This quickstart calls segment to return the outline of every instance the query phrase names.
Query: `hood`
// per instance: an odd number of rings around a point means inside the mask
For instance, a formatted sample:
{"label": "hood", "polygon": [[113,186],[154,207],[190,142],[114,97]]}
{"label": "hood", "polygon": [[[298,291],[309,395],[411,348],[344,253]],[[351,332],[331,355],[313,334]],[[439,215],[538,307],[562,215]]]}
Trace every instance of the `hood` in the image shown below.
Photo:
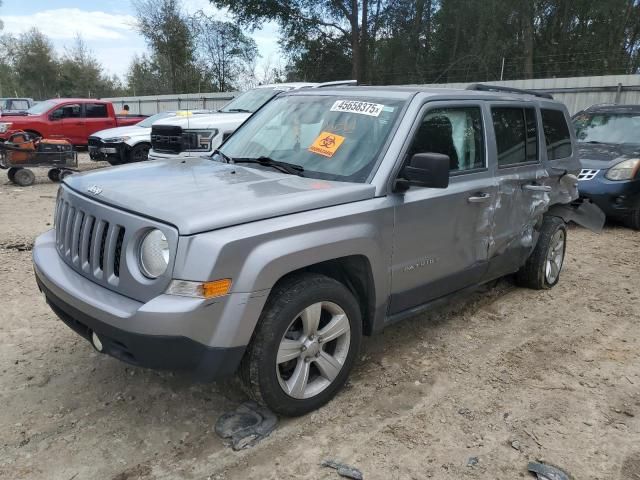
{"label": "hood", "polygon": [[246,113],[216,113],[214,114],[201,114],[188,116],[172,117],[160,120],[154,123],[154,126],[159,125],[179,126],[184,129],[223,128],[228,125],[235,125],[236,127],[246,120],[252,114]]}
{"label": "hood", "polygon": [[143,134],[147,134],[148,135],[151,129],[143,127],[139,127],[135,125],[131,125],[129,126],[119,127],[102,130],[91,134],[92,137],[97,137],[103,139],[115,137],[128,136],[135,136]]}
{"label": "hood", "polygon": [[599,169],[607,169],[623,160],[630,158],[640,158],[640,144],[606,144],[608,143],[594,144],[584,143],[578,142],[578,154],[581,163],[584,168]]}
{"label": "hood", "polygon": [[[376,187],[367,184],[327,181],[285,174],[274,170],[225,164],[200,158],[181,161],[167,160],[144,162],[72,175],[64,179],[64,183],[79,193],[112,206],[134,212],[177,227],[182,236],[304,211],[373,198]],[[88,193],[89,189],[96,186],[101,189],[98,195]]]}

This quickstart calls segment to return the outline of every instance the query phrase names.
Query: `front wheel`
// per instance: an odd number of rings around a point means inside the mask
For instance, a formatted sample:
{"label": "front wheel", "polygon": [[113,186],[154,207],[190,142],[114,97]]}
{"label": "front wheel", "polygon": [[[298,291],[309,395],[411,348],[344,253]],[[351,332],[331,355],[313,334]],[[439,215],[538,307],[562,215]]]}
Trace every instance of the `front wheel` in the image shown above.
{"label": "front wheel", "polygon": [[129,162],[139,162],[148,160],[148,155],[150,148],[149,144],[139,144],[133,147],[129,153]]}
{"label": "front wheel", "polygon": [[567,232],[565,223],[561,218],[548,216],[544,218],[536,246],[525,264],[516,274],[516,281],[521,286],[536,289],[550,289],[558,283],[565,256]]}
{"label": "front wheel", "polygon": [[626,225],[635,230],[640,230],[640,208],[636,208],[638,209],[633,210],[629,216],[626,220]]}
{"label": "front wheel", "polygon": [[256,400],[267,405],[271,410],[286,416],[299,416],[314,410],[328,402],[339,390],[345,382],[358,354],[362,336],[362,321],[359,305],[352,293],[342,283],[323,275],[306,273],[289,277],[275,287],[260,318],[255,334],[242,362],[240,374],[248,393]]}

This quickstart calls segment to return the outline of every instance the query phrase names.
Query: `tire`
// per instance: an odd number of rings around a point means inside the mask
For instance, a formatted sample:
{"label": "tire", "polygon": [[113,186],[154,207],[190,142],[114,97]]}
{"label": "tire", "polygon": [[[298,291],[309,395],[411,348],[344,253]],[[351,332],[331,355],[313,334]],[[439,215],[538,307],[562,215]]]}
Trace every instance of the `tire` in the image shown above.
{"label": "tire", "polygon": [[21,168],[19,167],[10,167],[8,170],[7,175],[9,180],[13,183],[15,183],[14,177],[15,179],[15,173]]}
{"label": "tire", "polygon": [[[275,412],[285,416],[300,416],[319,408],[333,398],[345,382],[357,357],[362,337],[362,320],[359,305],[353,294],[342,283],[323,275],[304,273],[291,276],[278,283],[271,293],[241,364],[239,374],[247,392],[254,400],[265,405]],[[322,341],[322,334],[329,335],[328,325],[332,325],[331,331],[338,336],[328,341]],[[302,371],[306,373],[306,381],[296,382],[296,378],[305,380]],[[314,330],[314,322],[320,327]],[[278,364],[278,355],[282,356]]]}
{"label": "tire", "polygon": [[142,143],[137,145],[133,147],[129,153],[128,159],[128,163],[132,163],[136,162],[147,161],[148,159],[148,153],[151,147],[147,144]]}
{"label": "tire", "polygon": [[49,170],[47,174],[49,179],[53,182],[59,182],[60,180],[61,170],[57,168],[53,168]]}
{"label": "tire", "polygon": [[32,140],[39,139],[37,138],[42,138],[42,135],[39,133],[35,131],[29,130],[25,130],[25,133],[29,134]]}
{"label": "tire", "polygon": [[567,230],[565,222],[558,217],[546,216],[543,221],[537,244],[524,266],[516,273],[516,283],[521,286],[533,289],[550,289],[558,283],[566,251]]}
{"label": "tire", "polygon": [[61,170],[59,176],[59,180],[61,183],[64,179],[65,178],[73,174],[74,172],[70,170]]}
{"label": "tire", "polygon": [[640,208],[633,210],[629,217],[626,220],[626,225],[631,228],[635,230],[640,230]]}
{"label": "tire", "polygon": [[14,173],[14,177],[13,179],[14,183],[23,187],[31,186],[35,180],[35,176],[33,172],[29,169],[25,168],[20,168]]}

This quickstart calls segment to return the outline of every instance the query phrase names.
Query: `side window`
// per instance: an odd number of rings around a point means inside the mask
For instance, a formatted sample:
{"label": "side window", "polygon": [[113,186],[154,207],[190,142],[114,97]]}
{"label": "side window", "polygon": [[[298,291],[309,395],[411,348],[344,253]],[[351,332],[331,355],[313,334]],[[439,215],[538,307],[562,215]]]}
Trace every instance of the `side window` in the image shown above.
{"label": "side window", "polygon": [[570,157],[572,153],[572,149],[570,133],[564,113],[560,110],[546,109],[541,109],[541,113],[547,151],[548,160],[555,160]]}
{"label": "side window", "polygon": [[27,110],[29,107],[28,102],[25,100],[21,100],[13,99],[15,100],[11,100],[8,109],[13,110]]}
{"label": "side window", "polygon": [[417,153],[441,153],[449,156],[450,162],[450,169],[452,173],[485,168],[485,155],[484,140],[481,111],[479,107],[452,107],[429,110],[424,116],[408,152],[409,158]]}
{"label": "side window", "polygon": [[55,118],[77,118],[81,117],[81,108],[80,104],[68,104],[70,105],[65,105],[57,109],[52,112],[52,116]]}
{"label": "side window", "polygon": [[511,166],[523,163],[538,161],[538,152],[537,129],[535,109],[531,108],[507,107],[493,107],[492,116],[496,138],[499,166]]}
{"label": "side window", "polygon": [[85,116],[88,118],[104,118],[108,117],[106,104],[93,104],[89,103],[85,105]]}

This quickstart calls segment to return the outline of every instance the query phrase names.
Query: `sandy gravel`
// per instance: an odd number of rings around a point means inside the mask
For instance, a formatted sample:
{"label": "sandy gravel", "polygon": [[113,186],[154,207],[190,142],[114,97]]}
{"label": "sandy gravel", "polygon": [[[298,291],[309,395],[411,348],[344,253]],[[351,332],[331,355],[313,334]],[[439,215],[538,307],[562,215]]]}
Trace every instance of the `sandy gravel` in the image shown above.
{"label": "sandy gravel", "polygon": [[[276,432],[252,449],[233,453],[211,431],[218,416],[240,404],[245,398],[233,380],[217,384],[194,384],[181,376],[134,368],[94,352],[90,345],[57,320],[38,293],[33,277],[29,249],[35,236],[51,227],[56,188],[40,171],[37,184],[26,189],[11,185],[0,171],[0,286],[2,294],[0,313],[0,479],[338,479],[337,472],[319,466],[323,459],[336,459],[360,468],[366,479],[527,479],[526,463],[537,458],[561,466],[579,479],[640,480],[640,233],[612,225],[600,236],[575,227],[569,231],[568,256],[559,286],[542,293],[516,288],[507,279],[490,289],[454,303],[447,310],[403,322],[364,342],[361,358],[346,389],[326,407],[303,418],[282,420]],[[89,162],[83,154],[82,169],[105,166]]]}

